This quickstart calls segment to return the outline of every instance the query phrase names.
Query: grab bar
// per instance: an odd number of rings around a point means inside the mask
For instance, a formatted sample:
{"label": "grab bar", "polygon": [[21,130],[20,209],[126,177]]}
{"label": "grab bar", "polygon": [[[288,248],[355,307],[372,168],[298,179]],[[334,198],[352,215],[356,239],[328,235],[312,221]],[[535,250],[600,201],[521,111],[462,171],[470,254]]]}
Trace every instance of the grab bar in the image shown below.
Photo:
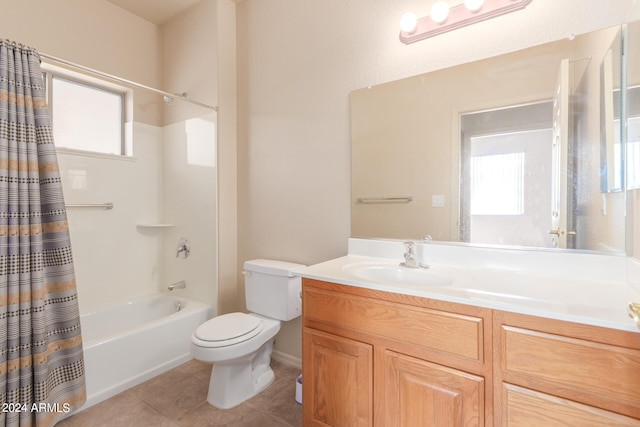
{"label": "grab bar", "polygon": [[106,203],[94,204],[66,204],[65,206],[68,208],[101,208],[105,210],[109,210],[113,209],[114,205],[112,202],[104,202]]}
{"label": "grab bar", "polygon": [[413,201],[413,196],[396,196],[394,197],[358,197],[356,202],[363,203],[407,203]]}

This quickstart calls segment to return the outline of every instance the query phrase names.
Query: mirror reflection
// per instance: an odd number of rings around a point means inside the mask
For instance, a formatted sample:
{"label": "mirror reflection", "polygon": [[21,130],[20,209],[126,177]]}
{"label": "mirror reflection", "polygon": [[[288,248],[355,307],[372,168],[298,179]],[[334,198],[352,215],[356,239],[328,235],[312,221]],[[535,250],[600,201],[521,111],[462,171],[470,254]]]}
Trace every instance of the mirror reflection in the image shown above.
{"label": "mirror reflection", "polygon": [[[492,58],[354,91],[351,96],[352,158],[352,237],[421,239],[429,235],[433,240],[544,248],[561,248],[625,253],[625,176],[640,169],[629,161],[623,168],[626,151],[624,130],[625,114],[640,107],[621,108],[633,97],[619,94],[624,77],[631,87],[640,83],[632,74],[622,76],[622,27],[614,27]],[[629,25],[629,39],[633,40],[639,24]],[[628,62],[638,61],[637,55],[628,55]]]}
{"label": "mirror reflection", "polygon": [[[640,86],[635,86],[627,89],[627,113],[626,144],[625,157],[627,162],[626,173],[626,189],[636,189],[640,188]],[[640,82],[640,78],[633,81]],[[638,31],[638,35],[640,38],[640,31]]]}

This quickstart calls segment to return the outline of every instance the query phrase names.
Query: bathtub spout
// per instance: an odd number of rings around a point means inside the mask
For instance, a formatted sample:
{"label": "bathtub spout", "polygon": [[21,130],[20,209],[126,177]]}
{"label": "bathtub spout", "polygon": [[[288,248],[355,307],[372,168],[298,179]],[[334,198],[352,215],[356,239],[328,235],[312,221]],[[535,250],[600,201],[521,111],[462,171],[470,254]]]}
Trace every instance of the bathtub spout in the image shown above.
{"label": "bathtub spout", "polygon": [[186,283],[184,280],[175,283],[168,286],[168,290],[171,291],[172,291],[175,289],[185,289],[186,287]]}

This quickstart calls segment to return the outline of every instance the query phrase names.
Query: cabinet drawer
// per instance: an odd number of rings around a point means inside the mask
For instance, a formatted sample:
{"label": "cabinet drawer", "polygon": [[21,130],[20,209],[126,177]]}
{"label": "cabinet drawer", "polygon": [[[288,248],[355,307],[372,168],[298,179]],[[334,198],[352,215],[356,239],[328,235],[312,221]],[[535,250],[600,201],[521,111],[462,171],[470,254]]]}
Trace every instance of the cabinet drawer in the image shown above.
{"label": "cabinet drawer", "polygon": [[500,345],[498,358],[502,375],[502,381],[517,384],[558,396],[629,415],[636,417],[640,416],[640,400],[637,381],[640,376],[640,350],[595,342],[505,325],[501,325],[498,338]]}
{"label": "cabinet drawer", "polygon": [[597,408],[520,387],[503,383],[502,388],[504,406],[501,408],[503,412],[502,417],[505,421],[504,425],[513,426],[528,426],[532,427],[547,426],[572,426],[591,427],[614,426],[640,426],[640,420],[635,419]]}
{"label": "cabinet drawer", "polygon": [[476,361],[483,362],[483,318],[456,314],[443,311],[375,299],[305,286],[303,290],[303,308],[305,320],[317,321],[344,329],[348,329],[399,341],[406,342],[432,350]]}

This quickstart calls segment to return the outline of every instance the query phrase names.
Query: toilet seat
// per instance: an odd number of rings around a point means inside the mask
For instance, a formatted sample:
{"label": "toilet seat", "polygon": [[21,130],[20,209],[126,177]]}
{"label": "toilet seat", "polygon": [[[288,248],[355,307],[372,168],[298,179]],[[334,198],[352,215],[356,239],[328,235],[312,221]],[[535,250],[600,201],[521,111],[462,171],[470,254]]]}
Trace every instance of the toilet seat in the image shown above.
{"label": "toilet seat", "polygon": [[207,347],[221,347],[233,345],[251,339],[260,333],[263,328],[263,323],[259,318],[243,313],[230,313],[216,317],[207,321],[198,327],[194,333],[195,338],[205,343]]}

